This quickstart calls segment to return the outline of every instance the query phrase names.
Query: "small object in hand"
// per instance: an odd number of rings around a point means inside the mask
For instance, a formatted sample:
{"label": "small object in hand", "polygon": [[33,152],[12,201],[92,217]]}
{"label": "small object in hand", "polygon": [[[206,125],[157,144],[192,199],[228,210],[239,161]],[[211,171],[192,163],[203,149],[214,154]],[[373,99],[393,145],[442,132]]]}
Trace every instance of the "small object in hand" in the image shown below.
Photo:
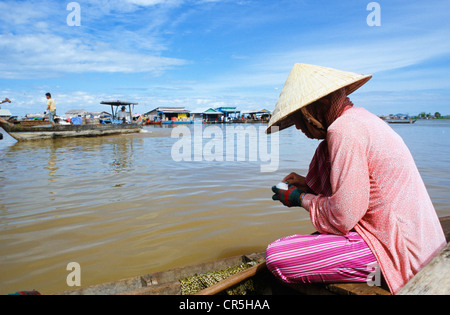
{"label": "small object in hand", "polygon": [[273,185],[272,190],[274,194],[272,197],[272,200],[278,200],[282,202],[285,206],[290,207],[301,207],[301,197],[302,193],[306,193],[302,190],[301,190],[293,185],[289,185],[287,190],[278,188],[278,187],[274,186]]}
{"label": "small object in hand", "polygon": [[288,184],[284,182],[280,182],[280,183],[276,185],[277,188],[281,190],[288,190],[289,188]]}

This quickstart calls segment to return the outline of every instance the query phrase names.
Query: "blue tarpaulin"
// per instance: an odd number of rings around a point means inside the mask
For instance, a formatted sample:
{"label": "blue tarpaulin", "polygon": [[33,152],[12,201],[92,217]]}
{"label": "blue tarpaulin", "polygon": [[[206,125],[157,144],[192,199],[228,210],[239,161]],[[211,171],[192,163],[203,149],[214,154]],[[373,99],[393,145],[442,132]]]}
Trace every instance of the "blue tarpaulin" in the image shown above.
{"label": "blue tarpaulin", "polygon": [[72,117],[71,120],[72,124],[75,125],[82,125],[83,121],[82,117]]}

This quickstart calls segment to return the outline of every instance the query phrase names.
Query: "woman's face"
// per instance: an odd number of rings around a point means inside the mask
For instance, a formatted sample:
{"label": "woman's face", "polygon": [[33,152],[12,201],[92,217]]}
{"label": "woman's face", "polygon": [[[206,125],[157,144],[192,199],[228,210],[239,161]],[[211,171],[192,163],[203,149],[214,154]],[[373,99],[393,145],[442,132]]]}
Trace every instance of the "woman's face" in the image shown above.
{"label": "woman's face", "polygon": [[307,113],[302,113],[304,110],[300,110],[293,114],[291,118],[297,129],[300,130],[308,136],[308,137],[316,139],[324,139],[326,136],[326,129],[320,128],[314,125],[311,120],[313,116],[317,123],[321,121],[323,125],[325,114],[329,107],[329,101],[326,97],[319,100],[307,106]]}
{"label": "woman's face", "polygon": [[[330,102],[327,97],[325,97],[311,104],[307,106],[309,107],[313,107],[322,109],[323,108],[328,108],[330,104]],[[305,120],[305,118],[301,112],[302,111],[296,111],[298,112],[294,113],[292,118],[295,125],[298,130],[302,129],[301,128],[301,120]],[[306,119],[307,124],[305,125],[310,125],[309,121],[307,120]]]}

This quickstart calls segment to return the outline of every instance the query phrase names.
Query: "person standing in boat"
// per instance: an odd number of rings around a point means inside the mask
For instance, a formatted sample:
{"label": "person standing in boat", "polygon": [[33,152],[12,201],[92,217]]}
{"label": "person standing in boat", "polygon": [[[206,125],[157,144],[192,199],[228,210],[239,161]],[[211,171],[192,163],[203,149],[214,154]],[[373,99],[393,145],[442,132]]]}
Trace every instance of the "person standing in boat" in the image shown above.
{"label": "person standing in boat", "polygon": [[48,112],[49,118],[49,122],[54,123],[55,121],[54,119],[56,115],[56,106],[55,102],[52,98],[51,94],[50,93],[46,93],[47,103],[47,107],[46,111]]}
{"label": "person standing in boat", "polygon": [[286,191],[272,186],[273,200],[279,200],[287,207],[302,207],[309,212],[311,222],[320,234],[308,235],[296,235],[282,238],[269,245],[266,252],[266,265],[275,276],[288,283],[339,282],[368,282],[373,274],[374,266],[380,270],[392,294],[396,293],[447,244],[436,212],[411,154],[401,138],[383,121],[363,108],[354,107],[348,96],[371,79],[372,75],[361,75],[318,66],[296,64],[290,74],[278,101],[266,133],[276,132],[294,125],[309,138],[323,140],[319,145],[312,160],[306,178],[293,172],[282,180],[290,186]]}

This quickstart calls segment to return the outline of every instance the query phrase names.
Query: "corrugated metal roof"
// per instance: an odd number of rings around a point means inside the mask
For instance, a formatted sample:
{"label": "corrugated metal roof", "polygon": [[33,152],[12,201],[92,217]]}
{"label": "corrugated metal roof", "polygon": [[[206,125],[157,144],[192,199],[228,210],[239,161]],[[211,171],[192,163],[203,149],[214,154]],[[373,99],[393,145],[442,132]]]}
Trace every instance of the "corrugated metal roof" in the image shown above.
{"label": "corrugated metal roof", "polygon": [[7,109],[0,109],[0,116],[3,117],[8,117],[12,116],[11,112]]}
{"label": "corrugated metal roof", "polygon": [[80,115],[82,116],[87,114],[87,111],[83,109],[78,109],[80,110],[70,110],[65,113],[66,116],[71,116],[75,115],[76,116]]}
{"label": "corrugated metal roof", "polygon": [[116,106],[131,105],[138,105],[138,103],[127,102],[123,102],[123,101],[118,100],[116,101],[103,101],[99,104],[110,105]]}
{"label": "corrugated metal roof", "polygon": [[201,108],[190,112],[192,113],[199,114],[222,115],[223,115],[223,113],[214,109],[215,108]]}
{"label": "corrugated metal roof", "polygon": [[169,114],[186,113],[190,113],[190,111],[185,109],[184,107],[159,107],[155,109],[144,114],[144,115],[148,115],[153,112],[161,112],[165,114]]}
{"label": "corrugated metal roof", "polygon": [[260,110],[252,110],[242,111],[243,114],[271,114],[271,111],[264,109]]}

